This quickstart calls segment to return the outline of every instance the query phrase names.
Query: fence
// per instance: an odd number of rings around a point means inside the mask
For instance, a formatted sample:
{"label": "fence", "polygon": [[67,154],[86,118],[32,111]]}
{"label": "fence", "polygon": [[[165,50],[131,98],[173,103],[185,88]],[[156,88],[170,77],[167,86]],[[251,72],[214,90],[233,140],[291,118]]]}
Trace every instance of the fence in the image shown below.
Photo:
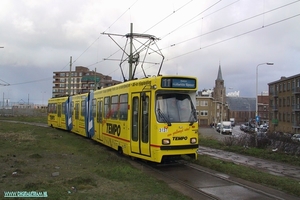
{"label": "fence", "polygon": [[47,109],[46,107],[38,108],[25,108],[11,107],[9,108],[0,108],[0,116],[31,116],[36,117],[41,116],[47,116]]}

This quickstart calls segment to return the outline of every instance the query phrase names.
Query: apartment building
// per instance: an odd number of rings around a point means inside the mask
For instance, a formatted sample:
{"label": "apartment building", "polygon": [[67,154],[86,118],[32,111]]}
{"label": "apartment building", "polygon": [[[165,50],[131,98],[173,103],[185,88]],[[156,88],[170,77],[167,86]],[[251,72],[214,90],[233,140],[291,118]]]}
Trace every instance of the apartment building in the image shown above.
{"label": "apartment building", "polygon": [[[112,77],[105,75],[102,74],[95,71],[91,71],[86,67],[80,66],[76,66],[74,71],[65,71],[53,72],[53,84],[52,97],[57,97],[76,94],[85,93],[91,90],[95,90],[100,88],[107,87],[120,83],[120,81],[112,80]],[[71,75],[70,80],[70,84],[69,81],[69,74]]]}
{"label": "apartment building", "polygon": [[212,93],[208,93],[206,92],[208,91],[204,90],[200,92],[198,92],[196,99],[196,107],[198,119],[199,126],[210,126],[208,125],[219,123],[219,122],[228,120],[228,105],[219,101],[215,101],[213,97],[212,98]]}
{"label": "apartment building", "polygon": [[288,77],[282,77],[278,80],[270,83],[268,83],[269,87],[269,103],[270,107],[269,109],[270,127],[270,131],[275,131],[287,133],[300,133],[300,74]]}

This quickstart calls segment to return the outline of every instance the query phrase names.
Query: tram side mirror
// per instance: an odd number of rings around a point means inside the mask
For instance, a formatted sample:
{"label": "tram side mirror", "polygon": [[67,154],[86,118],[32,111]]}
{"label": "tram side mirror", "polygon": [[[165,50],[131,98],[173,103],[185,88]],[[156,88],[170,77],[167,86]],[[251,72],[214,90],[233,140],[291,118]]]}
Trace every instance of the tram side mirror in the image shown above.
{"label": "tram side mirror", "polygon": [[142,101],[146,101],[146,96],[145,92],[142,92],[141,95]]}

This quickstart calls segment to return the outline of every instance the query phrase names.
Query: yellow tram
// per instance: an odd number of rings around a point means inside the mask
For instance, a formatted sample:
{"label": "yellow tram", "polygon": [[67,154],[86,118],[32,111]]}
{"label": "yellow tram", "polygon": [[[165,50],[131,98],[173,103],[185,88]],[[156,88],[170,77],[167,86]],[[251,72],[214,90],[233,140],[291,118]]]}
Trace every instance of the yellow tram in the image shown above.
{"label": "yellow tram", "polygon": [[66,99],[70,102],[64,104],[70,106],[70,114],[56,114],[49,111],[48,118],[48,124],[51,126],[66,129],[54,122],[52,118],[63,121],[60,117],[70,116],[72,127],[70,131],[92,139],[101,143],[129,156],[159,163],[180,158],[183,155],[187,155],[197,159],[198,137],[198,125],[195,107],[197,84],[197,80],[195,77],[179,76],[156,76],[147,78],[128,81],[120,84],[83,94],[60,98],[53,98],[49,100],[49,105],[57,103],[57,107]]}

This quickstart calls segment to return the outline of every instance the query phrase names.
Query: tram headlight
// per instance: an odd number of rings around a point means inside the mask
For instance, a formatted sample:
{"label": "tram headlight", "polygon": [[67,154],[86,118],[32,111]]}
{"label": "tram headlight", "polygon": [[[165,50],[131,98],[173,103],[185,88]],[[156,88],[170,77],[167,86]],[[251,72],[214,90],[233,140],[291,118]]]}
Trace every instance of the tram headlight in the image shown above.
{"label": "tram headlight", "polygon": [[197,139],[195,138],[190,138],[190,142],[191,144],[195,144],[197,141]]}
{"label": "tram headlight", "polygon": [[170,143],[170,139],[163,139],[162,142],[163,145],[169,145]]}

